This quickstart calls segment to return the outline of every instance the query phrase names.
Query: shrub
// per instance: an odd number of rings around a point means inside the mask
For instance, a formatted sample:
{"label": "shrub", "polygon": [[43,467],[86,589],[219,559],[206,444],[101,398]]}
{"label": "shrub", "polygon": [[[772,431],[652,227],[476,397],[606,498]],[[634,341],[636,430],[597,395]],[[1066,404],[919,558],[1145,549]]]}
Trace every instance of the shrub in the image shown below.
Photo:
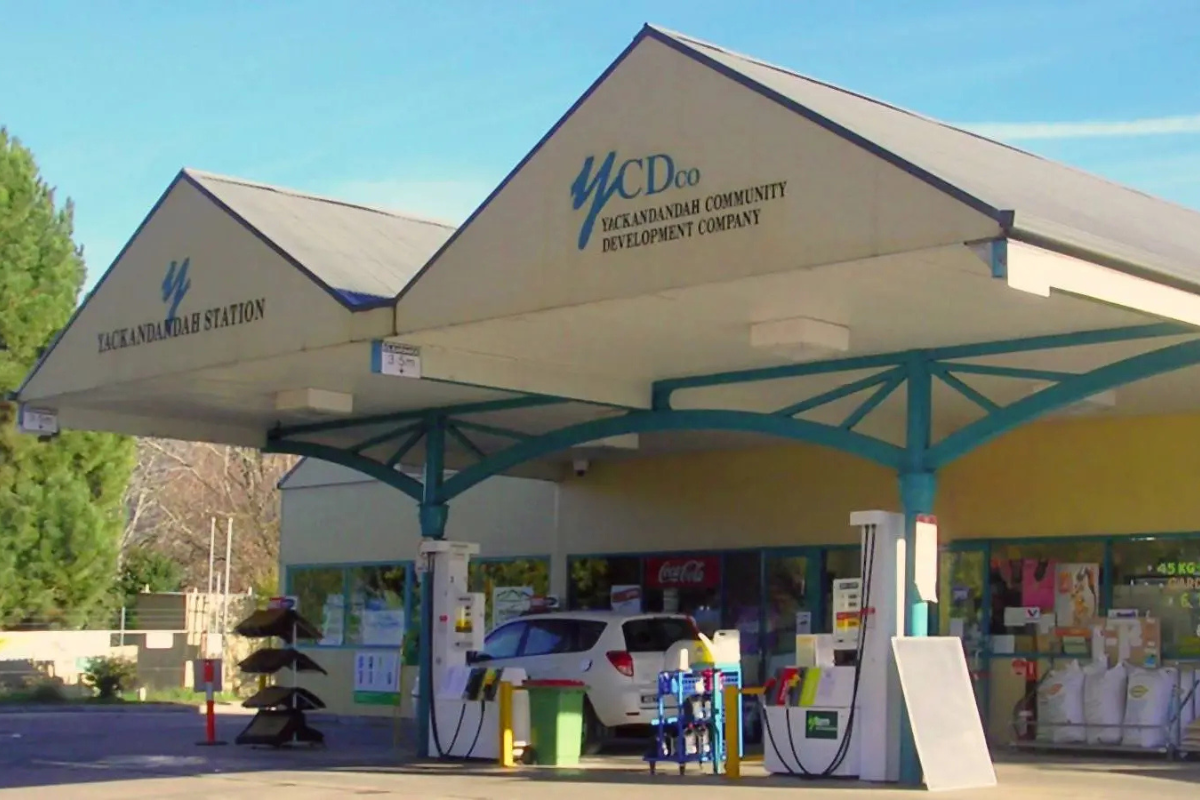
{"label": "shrub", "polygon": [[114,699],[122,693],[135,687],[136,681],[136,664],[132,660],[115,657],[97,657],[89,660],[83,676],[85,683],[93,688],[100,699]]}
{"label": "shrub", "polygon": [[40,681],[32,687],[29,693],[29,700],[34,703],[41,704],[50,704],[67,702],[68,698],[63,686],[59,683],[51,681]]}

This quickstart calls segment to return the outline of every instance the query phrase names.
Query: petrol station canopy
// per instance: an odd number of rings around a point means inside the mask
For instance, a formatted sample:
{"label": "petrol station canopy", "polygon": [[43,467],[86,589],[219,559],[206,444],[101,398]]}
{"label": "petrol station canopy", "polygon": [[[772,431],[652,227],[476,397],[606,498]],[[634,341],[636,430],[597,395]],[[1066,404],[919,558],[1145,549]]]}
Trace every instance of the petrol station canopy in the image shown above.
{"label": "petrol station canopy", "polygon": [[[1137,356],[1195,340],[1200,314],[1200,214],[924,117],[649,25],[459,229],[399,213],[190,170],[181,172],[16,394],[27,413],[60,426],[260,447],[388,468],[423,463],[423,449],[397,425],[443,408],[457,420],[446,445],[446,466],[462,469],[530,437],[596,420],[653,412],[657,421],[597,440],[560,439],[592,459],[742,443],[771,431],[750,417],[787,417],[903,448],[909,416],[895,365],[913,350],[933,355],[931,440],[935,443],[1074,375],[1096,374],[1092,392],[1046,410],[1140,415],[1195,410],[1200,387],[1199,353],[1157,363]],[[532,460],[510,459],[500,471],[555,478],[573,453],[543,449]],[[702,433],[704,415],[665,425],[667,411],[739,412]]]}

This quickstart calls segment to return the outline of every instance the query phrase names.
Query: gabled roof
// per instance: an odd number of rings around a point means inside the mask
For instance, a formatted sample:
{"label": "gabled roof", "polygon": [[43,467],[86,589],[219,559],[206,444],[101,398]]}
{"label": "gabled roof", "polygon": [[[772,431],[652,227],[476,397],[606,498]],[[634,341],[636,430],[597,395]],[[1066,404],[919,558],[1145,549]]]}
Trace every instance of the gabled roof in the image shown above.
{"label": "gabled roof", "polygon": [[934,184],[1004,222],[1014,238],[1098,260],[1194,287],[1200,286],[1200,213],[946,124],[675,32],[648,25],[642,32],[722,72],[726,76],[768,96]]}
{"label": "gabled roof", "polygon": [[350,203],[240,179],[185,168],[184,176],[205,194],[273,245],[276,250],[322,283],[350,307],[388,304],[453,233],[454,226],[389,210]]}

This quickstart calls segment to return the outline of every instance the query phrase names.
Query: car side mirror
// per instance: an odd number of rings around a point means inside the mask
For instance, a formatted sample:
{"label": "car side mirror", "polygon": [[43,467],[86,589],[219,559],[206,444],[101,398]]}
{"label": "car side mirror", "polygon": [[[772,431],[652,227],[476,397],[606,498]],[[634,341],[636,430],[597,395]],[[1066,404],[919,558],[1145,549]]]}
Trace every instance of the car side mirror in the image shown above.
{"label": "car side mirror", "polygon": [[484,652],[476,651],[468,651],[466,655],[466,664],[473,664],[480,663],[492,660],[491,656]]}

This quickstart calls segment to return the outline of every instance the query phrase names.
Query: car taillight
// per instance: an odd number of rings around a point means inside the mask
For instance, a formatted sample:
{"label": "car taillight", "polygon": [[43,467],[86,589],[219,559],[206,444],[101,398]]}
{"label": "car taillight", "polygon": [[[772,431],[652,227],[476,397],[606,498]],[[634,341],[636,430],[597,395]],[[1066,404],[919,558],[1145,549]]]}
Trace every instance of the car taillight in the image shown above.
{"label": "car taillight", "polygon": [[634,674],[633,656],[628,652],[622,651],[610,651],[606,654],[608,659],[615,669],[623,675],[632,678]]}

